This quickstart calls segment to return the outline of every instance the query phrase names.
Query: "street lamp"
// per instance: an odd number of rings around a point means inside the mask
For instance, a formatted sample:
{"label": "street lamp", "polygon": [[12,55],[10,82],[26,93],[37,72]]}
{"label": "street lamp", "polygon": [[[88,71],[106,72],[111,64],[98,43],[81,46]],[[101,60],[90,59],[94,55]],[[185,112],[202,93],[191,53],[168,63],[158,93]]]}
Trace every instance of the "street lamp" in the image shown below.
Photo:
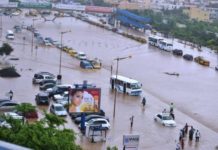
{"label": "street lamp", "polygon": [[32,35],[31,48],[31,52],[33,52],[34,38],[34,23],[36,20],[40,20],[36,18],[33,18],[32,21]]}
{"label": "street lamp", "polygon": [[60,53],[59,66],[59,74],[58,77],[60,81],[62,77],[61,76],[61,70],[62,58],[63,44],[62,45],[63,41],[63,34],[71,32],[71,30],[67,31],[65,31],[61,32],[61,48]]}
{"label": "street lamp", "polygon": [[[119,61],[122,60],[127,59],[132,57],[133,56],[129,56],[125,57],[118,57],[113,60],[117,61],[116,71],[116,75],[115,82],[117,81],[118,71],[119,67],[118,69],[119,65]],[[115,87],[114,103],[113,116],[113,118],[115,118],[116,104],[117,90]]]}

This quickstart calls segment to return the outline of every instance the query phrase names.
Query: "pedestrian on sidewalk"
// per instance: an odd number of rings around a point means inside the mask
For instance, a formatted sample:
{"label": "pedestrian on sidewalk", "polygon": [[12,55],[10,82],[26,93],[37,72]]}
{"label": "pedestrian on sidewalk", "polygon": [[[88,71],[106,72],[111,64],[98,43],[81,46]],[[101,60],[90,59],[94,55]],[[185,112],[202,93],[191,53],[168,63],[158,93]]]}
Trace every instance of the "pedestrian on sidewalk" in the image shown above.
{"label": "pedestrian on sidewalk", "polygon": [[9,97],[11,101],[13,97],[13,91],[11,89],[9,92]]}
{"label": "pedestrian on sidewalk", "polygon": [[146,99],[147,98],[143,97],[142,102],[143,107],[145,107],[146,103]]}
{"label": "pedestrian on sidewalk", "polygon": [[198,129],[195,134],[196,142],[199,142],[200,137],[200,133]]}
{"label": "pedestrian on sidewalk", "polygon": [[134,116],[132,115],[130,118],[130,123],[132,129],[133,126]]}

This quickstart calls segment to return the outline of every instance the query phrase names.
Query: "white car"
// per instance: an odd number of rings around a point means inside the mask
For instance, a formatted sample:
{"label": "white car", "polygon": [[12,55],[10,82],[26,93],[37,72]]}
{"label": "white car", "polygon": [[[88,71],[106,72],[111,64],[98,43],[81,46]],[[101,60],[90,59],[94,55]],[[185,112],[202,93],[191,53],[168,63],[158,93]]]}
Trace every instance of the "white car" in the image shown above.
{"label": "white car", "polygon": [[0,118],[0,126],[2,127],[11,128],[11,125],[4,120],[5,119]]}
{"label": "white car", "polygon": [[46,46],[52,46],[52,42],[51,44],[49,40],[44,40],[45,47]]}
{"label": "white car", "polygon": [[55,94],[53,98],[55,102],[63,105],[64,106],[68,104],[68,91],[67,91],[62,94]]}
{"label": "white car", "polygon": [[86,60],[87,58],[85,53],[83,52],[78,52],[76,56],[76,58],[82,60]]}
{"label": "white car", "polygon": [[14,119],[22,120],[24,117],[14,112],[6,112],[3,114],[7,117],[12,117]]}
{"label": "white car", "polygon": [[85,122],[85,127],[95,125],[97,126],[100,125],[103,127],[101,128],[110,129],[110,123],[108,122],[109,121],[103,118],[94,118],[96,119],[92,119],[87,122]]}
{"label": "white car", "polygon": [[170,115],[169,113],[158,113],[160,114],[156,114],[154,118],[155,121],[163,125],[163,126],[174,127],[176,126],[176,123]]}
{"label": "white car", "polygon": [[50,112],[58,116],[67,116],[67,112],[63,105],[61,104],[53,103],[55,104],[52,104],[50,108]]}

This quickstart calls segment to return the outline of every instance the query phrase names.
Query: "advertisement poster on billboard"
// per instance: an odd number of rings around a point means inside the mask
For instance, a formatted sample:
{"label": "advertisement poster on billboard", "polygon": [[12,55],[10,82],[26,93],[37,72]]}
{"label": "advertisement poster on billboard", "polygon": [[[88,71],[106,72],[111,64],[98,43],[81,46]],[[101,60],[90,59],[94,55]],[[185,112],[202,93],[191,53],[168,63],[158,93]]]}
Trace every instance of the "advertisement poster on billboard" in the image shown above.
{"label": "advertisement poster on billboard", "polygon": [[98,88],[89,88],[87,89],[75,88],[70,90],[69,100],[70,102],[69,109],[69,113],[73,113],[90,112],[99,112],[100,108],[100,104],[101,90]]}

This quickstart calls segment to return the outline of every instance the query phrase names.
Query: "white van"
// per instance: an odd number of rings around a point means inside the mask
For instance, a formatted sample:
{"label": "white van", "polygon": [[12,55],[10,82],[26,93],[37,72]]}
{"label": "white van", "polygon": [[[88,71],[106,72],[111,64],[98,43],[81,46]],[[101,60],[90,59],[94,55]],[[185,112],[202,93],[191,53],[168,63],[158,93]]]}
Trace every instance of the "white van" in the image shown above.
{"label": "white van", "polygon": [[14,40],[14,34],[12,30],[7,30],[7,33],[6,38],[12,40]]}

